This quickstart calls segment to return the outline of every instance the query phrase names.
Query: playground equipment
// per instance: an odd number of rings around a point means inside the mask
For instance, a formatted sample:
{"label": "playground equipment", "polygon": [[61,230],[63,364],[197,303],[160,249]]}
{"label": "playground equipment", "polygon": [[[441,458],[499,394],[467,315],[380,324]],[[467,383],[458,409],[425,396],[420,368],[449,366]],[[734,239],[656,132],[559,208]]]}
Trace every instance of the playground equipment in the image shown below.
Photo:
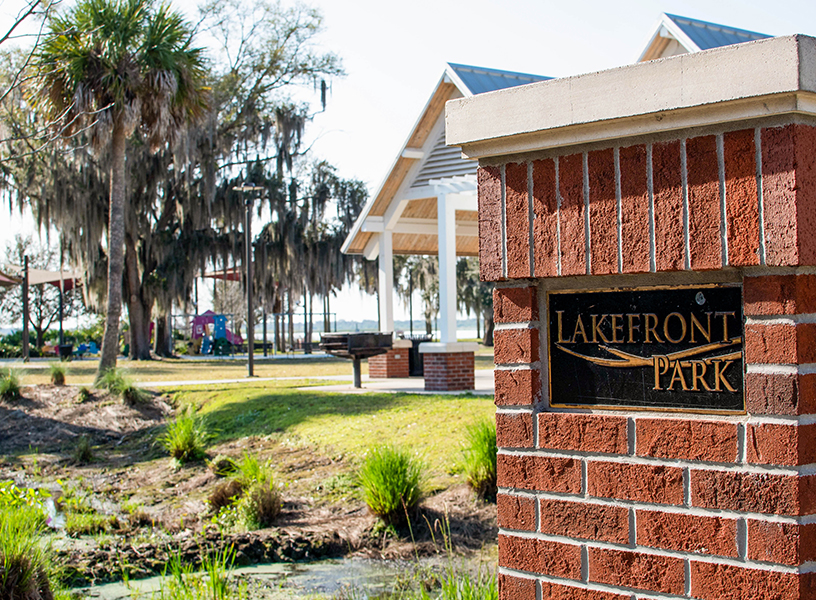
{"label": "playground equipment", "polygon": [[208,311],[201,315],[197,315],[192,318],[192,336],[193,348],[202,354],[211,354],[222,356],[231,354],[234,346],[243,344],[243,338],[227,328],[227,316]]}

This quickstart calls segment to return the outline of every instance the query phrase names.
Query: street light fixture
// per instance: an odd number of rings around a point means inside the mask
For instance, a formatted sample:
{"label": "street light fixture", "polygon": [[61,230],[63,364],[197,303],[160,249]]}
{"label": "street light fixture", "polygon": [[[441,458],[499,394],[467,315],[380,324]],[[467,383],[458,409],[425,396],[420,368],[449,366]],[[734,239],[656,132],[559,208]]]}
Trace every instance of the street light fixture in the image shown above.
{"label": "street light fixture", "polygon": [[234,186],[232,190],[241,192],[245,207],[245,250],[246,254],[245,263],[246,291],[247,317],[247,346],[248,350],[247,377],[254,377],[254,333],[252,283],[252,241],[251,230],[252,208],[253,201],[252,192],[262,192],[265,188],[261,186],[254,186],[252,183],[248,182],[240,186]]}

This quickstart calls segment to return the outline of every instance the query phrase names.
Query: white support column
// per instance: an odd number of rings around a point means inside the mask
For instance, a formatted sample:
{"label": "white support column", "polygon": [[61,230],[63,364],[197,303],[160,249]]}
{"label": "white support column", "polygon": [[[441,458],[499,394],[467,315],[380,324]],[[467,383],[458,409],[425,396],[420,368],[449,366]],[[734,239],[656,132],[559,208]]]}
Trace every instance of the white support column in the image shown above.
{"label": "white support column", "polygon": [[394,332],[394,313],[393,309],[394,297],[394,286],[392,231],[384,231],[378,235],[379,239],[379,298],[381,329],[384,332]]}
{"label": "white support column", "polygon": [[457,339],[457,327],[456,323],[457,305],[456,266],[456,234],[455,213],[457,202],[448,202],[447,194],[438,194],[437,199],[438,227],[439,290],[440,298],[440,343],[455,343]]}

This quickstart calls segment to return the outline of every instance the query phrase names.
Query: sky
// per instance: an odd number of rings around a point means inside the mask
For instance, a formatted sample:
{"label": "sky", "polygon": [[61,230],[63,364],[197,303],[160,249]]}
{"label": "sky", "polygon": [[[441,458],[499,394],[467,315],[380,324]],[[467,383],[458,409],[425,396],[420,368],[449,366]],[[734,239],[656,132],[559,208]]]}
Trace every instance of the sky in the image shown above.
{"label": "sky", "polygon": [[[347,76],[332,80],[327,109],[307,127],[307,141],[315,154],[336,166],[341,177],[363,180],[372,194],[378,189],[449,62],[509,70],[556,77],[569,76],[612,68],[634,62],[642,51],[662,11],[773,35],[805,34],[816,35],[816,3],[811,0],[581,0],[562,1],[544,0],[413,0],[407,3],[378,0],[319,0],[305,3],[320,10],[324,17],[324,30],[318,38],[319,45],[340,55]],[[346,289],[331,305],[340,318],[361,319],[376,316],[376,300]],[[407,307],[395,303],[395,319],[407,318]],[[25,225],[12,221],[11,227],[0,231],[2,237]],[[183,10],[192,11],[195,1],[175,2]]]}

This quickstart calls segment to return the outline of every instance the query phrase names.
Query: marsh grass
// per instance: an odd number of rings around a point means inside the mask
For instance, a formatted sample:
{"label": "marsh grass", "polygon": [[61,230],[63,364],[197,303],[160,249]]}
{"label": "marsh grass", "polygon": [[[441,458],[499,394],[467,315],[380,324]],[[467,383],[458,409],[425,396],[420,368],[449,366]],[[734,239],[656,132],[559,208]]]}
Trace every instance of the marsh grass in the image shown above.
{"label": "marsh grass", "polygon": [[490,419],[482,419],[467,427],[465,437],[465,444],[463,450],[463,469],[469,485],[475,492],[479,498],[495,502],[497,490],[497,443],[495,422]]}
{"label": "marsh grass", "polygon": [[357,474],[357,479],[364,501],[372,513],[378,517],[387,525],[399,526],[405,523],[407,517],[414,513],[422,497],[425,465],[422,461],[413,456],[406,450],[392,446],[386,445],[370,448]]}
{"label": "marsh grass", "polygon": [[168,423],[166,430],[158,439],[162,446],[166,449],[179,465],[204,459],[206,455],[205,448],[210,438],[201,421],[191,409],[179,412],[173,420]]}
{"label": "marsh grass", "polygon": [[244,582],[235,583],[231,581],[235,554],[231,547],[208,553],[203,557],[200,571],[196,573],[191,565],[182,563],[178,555],[172,556],[164,572],[159,591],[152,596],[152,600],[246,600],[248,596],[247,587]]}

